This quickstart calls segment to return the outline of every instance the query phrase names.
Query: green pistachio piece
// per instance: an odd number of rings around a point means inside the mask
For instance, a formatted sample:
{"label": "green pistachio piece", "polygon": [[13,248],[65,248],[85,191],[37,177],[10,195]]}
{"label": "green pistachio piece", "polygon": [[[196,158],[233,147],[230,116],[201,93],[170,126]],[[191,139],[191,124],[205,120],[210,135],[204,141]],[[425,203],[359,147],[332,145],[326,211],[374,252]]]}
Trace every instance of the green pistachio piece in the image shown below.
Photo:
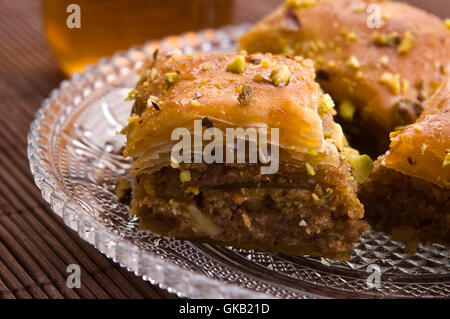
{"label": "green pistachio piece", "polygon": [[339,111],[339,116],[344,120],[350,122],[352,122],[354,118],[354,114],[356,109],[356,106],[350,101],[344,101],[340,104]]}
{"label": "green pistachio piece", "polygon": [[280,65],[273,69],[270,76],[272,82],[275,86],[279,86],[288,84],[289,83],[291,74],[289,69],[288,66],[284,65]]}
{"label": "green pistachio piece", "polygon": [[170,72],[165,74],[165,80],[167,84],[172,84],[176,82],[174,81],[176,81],[178,77],[178,73],[174,72]]}
{"label": "green pistachio piece", "polygon": [[235,73],[242,73],[246,70],[246,66],[245,57],[241,55],[239,55],[231,61],[227,66],[226,70]]}
{"label": "green pistachio piece", "polygon": [[364,183],[365,182],[372,171],[374,167],[373,161],[372,160],[369,156],[365,155],[351,155],[349,158],[349,163],[351,164],[352,168],[352,174],[360,184]]}

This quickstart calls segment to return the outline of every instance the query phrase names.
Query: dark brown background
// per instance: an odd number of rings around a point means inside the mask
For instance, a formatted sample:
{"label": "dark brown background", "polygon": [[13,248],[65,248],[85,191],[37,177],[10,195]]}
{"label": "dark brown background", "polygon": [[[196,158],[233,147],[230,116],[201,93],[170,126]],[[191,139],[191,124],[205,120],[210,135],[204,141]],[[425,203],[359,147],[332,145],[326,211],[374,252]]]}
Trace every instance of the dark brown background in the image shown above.
{"label": "dark brown background", "polygon": [[[48,49],[43,34],[39,1],[19,0],[0,0],[0,298],[175,298],[175,296],[144,281],[118,266],[78,237],[76,233],[65,227],[61,219],[52,213],[33,182],[29,169],[26,151],[26,138],[30,124],[41,102],[63,78]],[[254,22],[272,10],[281,0],[236,0],[235,23]],[[69,289],[66,285],[66,267],[70,264],[79,264],[82,270],[82,285],[80,289]],[[433,11],[444,16],[448,15],[450,7],[447,0],[410,0],[417,3],[427,3]]]}

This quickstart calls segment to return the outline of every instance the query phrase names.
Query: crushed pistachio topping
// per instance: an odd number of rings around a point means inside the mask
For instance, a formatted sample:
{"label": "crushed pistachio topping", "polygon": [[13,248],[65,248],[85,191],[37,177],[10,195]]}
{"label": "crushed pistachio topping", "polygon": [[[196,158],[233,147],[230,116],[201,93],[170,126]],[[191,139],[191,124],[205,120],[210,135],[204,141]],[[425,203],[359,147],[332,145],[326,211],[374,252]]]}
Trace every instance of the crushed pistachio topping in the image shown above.
{"label": "crushed pistachio topping", "polygon": [[128,118],[128,124],[132,124],[136,123],[140,121],[140,117],[138,115],[134,115]]}
{"label": "crushed pistachio topping", "polygon": [[154,82],[155,81],[159,78],[159,72],[156,68],[152,68],[151,71],[150,75],[150,79]]}
{"label": "crushed pistachio topping", "polygon": [[[376,32],[375,31],[372,35],[372,39],[375,44],[379,46],[383,46],[396,47],[400,44],[401,44],[402,40],[398,33],[394,32],[392,32],[388,34]],[[405,40],[408,41],[410,40]]]}
{"label": "crushed pistachio topping", "polygon": [[448,30],[449,29],[450,31],[450,18],[446,18],[448,19],[445,19],[444,23]]}
{"label": "crushed pistachio topping", "polygon": [[198,195],[200,192],[199,188],[195,186],[189,186],[186,190],[186,192],[191,193],[195,194],[193,195]]}
{"label": "crushed pistachio topping", "polygon": [[316,4],[316,0],[286,0],[287,5],[293,8],[302,8],[314,6]]}
{"label": "crushed pistachio topping", "polygon": [[245,85],[245,86],[242,87],[242,91],[239,93],[238,100],[240,104],[246,105],[250,103],[253,97],[254,91],[254,89],[250,86]]}
{"label": "crushed pistachio topping", "polygon": [[265,68],[269,67],[270,66],[270,62],[268,60],[264,59],[261,61],[261,66]]}
{"label": "crushed pistachio topping", "polygon": [[402,93],[406,93],[408,90],[410,86],[409,83],[410,82],[406,79],[402,79],[401,84],[401,91]]}
{"label": "crushed pistachio topping", "polygon": [[401,90],[401,84],[400,75],[398,74],[394,74],[386,72],[387,73],[383,73],[379,80],[380,83],[384,84],[390,89],[391,93],[395,94],[396,95],[400,94]]}
{"label": "crushed pistachio topping", "polygon": [[356,41],[358,38],[357,33],[355,31],[351,31],[349,32],[345,32],[344,34],[346,38],[352,41]]}
{"label": "crushed pistachio topping", "polygon": [[346,62],[346,66],[352,69],[356,69],[360,68],[360,63],[358,59],[354,56],[351,56]]}
{"label": "crushed pistachio topping", "polygon": [[364,73],[360,71],[357,71],[355,74],[355,79],[362,79],[364,77]]}
{"label": "crushed pistachio topping", "polygon": [[348,90],[349,93],[353,93],[354,91],[355,90],[353,81],[347,77],[343,77],[342,80],[342,81],[345,85],[347,90]]}
{"label": "crushed pistachio topping", "polygon": [[239,55],[231,61],[227,66],[226,70],[231,72],[234,73],[243,73],[246,69],[246,65],[245,58],[243,55]]}
{"label": "crushed pistachio topping", "polygon": [[401,54],[404,54],[410,51],[415,45],[415,40],[412,35],[411,32],[405,32],[400,44],[398,48],[398,52]]}
{"label": "crushed pistachio topping", "polygon": [[327,188],[324,193],[323,193],[321,197],[324,199],[326,199],[330,197],[333,193],[333,190],[331,188]]}
{"label": "crushed pistachio topping", "polygon": [[421,147],[421,154],[423,155],[427,149],[428,147],[429,146],[425,143],[423,143]]}
{"label": "crushed pistachio topping", "polygon": [[344,147],[348,146],[348,142],[343,132],[343,130],[341,126],[337,123],[334,123],[333,127],[333,131],[331,136],[329,137],[333,137],[334,143],[338,150],[342,151],[344,148]]}
{"label": "crushed pistachio topping", "polygon": [[350,122],[352,122],[354,118],[355,110],[356,112],[356,107],[352,102],[347,100],[342,102],[339,107],[339,116],[344,120]]}
{"label": "crushed pistachio topping", "polygon": [[336,110],[334,109],[335,105],[335,104],[330,95],[328,94],[324,94],[319,105],[319,112],[324,113],[331,113],[332,115],[336,115]]}
{"label": "crushed pistachio topping", "polygon": [[211,69],[212,66],[210,62],[205,63],[202,67],[202,70],[205,71]]}
{"label": "crushed pistachio topping", "polygon": [[295,52],[295,50],[290,46],[286,44],[281,47],[281,51],[280,53],[284,55],[293,55]]}
{"label": "crushed pistachio topping", "polygon": [[257,82],[257,83],[261,82],[265,80],[263,76],[259,74],[256,74],[253,79],[253,81]]}
{"label": "crushed pistachio topping", "polygon": [[172,206],[174,202],[174,200],[172,197],[170,200],[169,198],[168,204]]}
{"label": "crushed pistachio topping", "polygon": [[396,32],[392,32],[387,35],[387,45],[392,47],[396,47],[397,46],[401,43],[401,39],[400,35]]}
{"label": "crushed pistachio topping", "polygon": [[171,167],[176,169],[179,168],[179,164],[177,160],[172,156],[170,158],[170,163]]}
{"label": "crushed pistachio topping", "polygon": [[314,176],[316,173],[313,166],[308,162],[305,162],[305,166],[307,174],[311,176]]}
{"label": "crushed pistachio topping", "polygon": [[303,63],[304,59],[304,57],[300,55],[296,55],[294,58],[294,60],[300,63]]}
{"label": "crushed pistachio topping", "polygon": [[381,46],[387,45],[387,38],[386,34],[375,32],[372,35],[372,40],[376,45]]}
{"label": "crushed pistachio topping", "polygon": [[320,200],[318,195],[316,193],[312,193],[312,195],[311,195],[313,200],[316,202]]}
{"label": "crushed pistachio topping", "polygon": [[291,74],[289,69],[288,66],[284,65],[280,65],[272,70],[270,77],[272,81],[272,83],[276,86],[287,85],[290,81]]}
{"label": "crushed pistachio topping", "polygon": [[437,90],[441,84],[441,82],[439,81],[431,81],[430,83],[430,87],[431,87],[433,91]]}
{"label": "crushed pistachio topping", "polygon": [[450,152],[447,152],[443,162],[443,166],[444,168],[448,166],[450,166]]}
{"label": "crushed pistachio topping", "polygon": [[171,61],[177,61],[184,55],[182,51],[180,49],[176,48],[173,52],[173,53],[170,57]]}
{"label": "crushed pistachio topping", "polygon": [[307,156],[308,155],[313,157],[318,156],[318,152],[315,150],[310,150],[307,152]]}
{"label": "crushed pistachio topping", "polygon": [[166,83],[170,85],[171,84],[175,83],[175,81],[176,81],[178,77],[178,73],[176,72],[169,72],[164,75]]}
{"label": "crushed pistachio topping", "polygon": [[383,55],[380,60],[380,63],[381,65],[386,67],[387,65],[388,67],[389,61],[389,57],[385,55]]}
{"label": "crushed pistachio topping", "polygon": [[180,173],[179,178],[182,183],[188,182],[191,181],[191,174],[189,170],[182,170]]}
{"label": "crushed pistachio topping", "polygon": [[336,62],[333,60],[329,60],[327,64],[328,68],[332,70],[336,68]]}
{"label": "crushed pistachio topping", "polygon": [[128,95],[125,99],[125,101],[130,101],[135,99],[138,93],[138,90],[134,89],[132,90],[128,93]]}
{"label": "crushed pistachio topping", "polygon": [[365,155],[353,155],[349,157],[349,163],[351,164],[352,168],[352,174],[355,178],[360,184],[364,183],[367,179],[372,171],[374,167],[374,166],[373,162],[369,156]]}

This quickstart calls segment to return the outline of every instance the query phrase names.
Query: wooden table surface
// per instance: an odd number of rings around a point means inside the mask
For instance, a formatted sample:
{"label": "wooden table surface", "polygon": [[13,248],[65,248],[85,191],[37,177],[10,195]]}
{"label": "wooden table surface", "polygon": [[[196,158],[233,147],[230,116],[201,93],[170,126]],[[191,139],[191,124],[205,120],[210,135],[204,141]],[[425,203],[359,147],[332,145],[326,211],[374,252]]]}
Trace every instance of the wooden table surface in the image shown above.
{"label": "wooden table surface", "polygon": [[[50,210],[33,181],[29,168],[26,149],[29,126],[42,101],[64,78],[48,49],[43,32],[40,1],[20,0],[0,0],[0,298],[175,298],[177,297],[145,281],[117,265],[81,239],[77,234],[65,226],[61,219]],[[237,0],[235,19],[236,23],[256,21],[275,7],[282,0]],[[66,267],[70,264],[77,264],[81,267],[82,283],[80,289],[69,289],[66,284]]]}
{"label": "wooden table surface", "polygon": [[[176,298],[175,296],[146,282],[118,266],[81,239],[76,233],[66,227],[60,218],[51,212],[49,206],[42,198],[40,192],[34,184],[29,168],[26,150],[29,126],[41,102],[58,83],[64,79],[48,49],[43,33],[40,1],[18,0],[0,0],[0,298]],[[236,0],[235,23],[254,22],[276,7],[283,0]],[[69,289],[66,284],[66,267],[70,264],[79,264],[82,271],[82,284],[80,289]],[[430,0],[435,6],[435,12],[439,12],[440,8],[438,4],[449,0]]]}

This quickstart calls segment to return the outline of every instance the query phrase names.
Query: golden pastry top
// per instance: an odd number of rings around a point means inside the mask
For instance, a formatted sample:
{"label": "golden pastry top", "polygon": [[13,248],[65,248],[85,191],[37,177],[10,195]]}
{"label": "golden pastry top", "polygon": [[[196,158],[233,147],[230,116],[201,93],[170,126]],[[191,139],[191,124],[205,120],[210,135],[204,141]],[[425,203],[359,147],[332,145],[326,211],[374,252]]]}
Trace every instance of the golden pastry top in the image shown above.
{"label": "golden pastry top", "polygon": [[432,98],[427,101],[427,109],[420,117],[416,123],[408,126],[403,130],[391,133],[391,146],[390,150],[386,155],[382,157],[382,164],[389,168],[397,170],[407,175],[424,179],[441,187],[450,188],[450,78],[447,78]]}
{"label": "golden pastry top", "polygon": [[270,136],[270,128],[279,128],[279,142],[281,148],[305,153],[311,150],[323,151],[324,133],[322,119],[319,112],[323,94],[315,80],[315,73],[309,60],[275,56],[268,54],[258,54],[248,55],[244,52],[227,54],[207,53],[192,55],[183,55],[179,51],[170,56],[159,55],[156,59],[147,63],[140,72],[142,77],[137,86],[130,94],[130,98],[136,100],[132,115],[129,120],[129,124],[125,131],[127,135],[127,144],[124,152],[125,156],[138,157],[157,145],[171,143],[171,132],[178,127],[192,128],[194,119],[206,119],[225,132],[226,128],[268,127]]}
{"label": "golden pastry top", "polygon": [[[349,101],[356,105],[358,120],[376,123],[386,136],[396,126],[408,124],[416,120],[421,110],[420,103],[434,92],[450,69],[450,31],[442,20],[421,10],[405,4],[389,1],[335,0],[288,0],[281,7],[258,23],[240,40],[240,46],[250,52],[264,52],[298,54],[314,60],[318,75],[318,80],[324,90],[332,95],[337,102]],[[376,8],[368,9],[368,4],[377,4],[379,9],[381,28],[371,28],[376,21]]]}

